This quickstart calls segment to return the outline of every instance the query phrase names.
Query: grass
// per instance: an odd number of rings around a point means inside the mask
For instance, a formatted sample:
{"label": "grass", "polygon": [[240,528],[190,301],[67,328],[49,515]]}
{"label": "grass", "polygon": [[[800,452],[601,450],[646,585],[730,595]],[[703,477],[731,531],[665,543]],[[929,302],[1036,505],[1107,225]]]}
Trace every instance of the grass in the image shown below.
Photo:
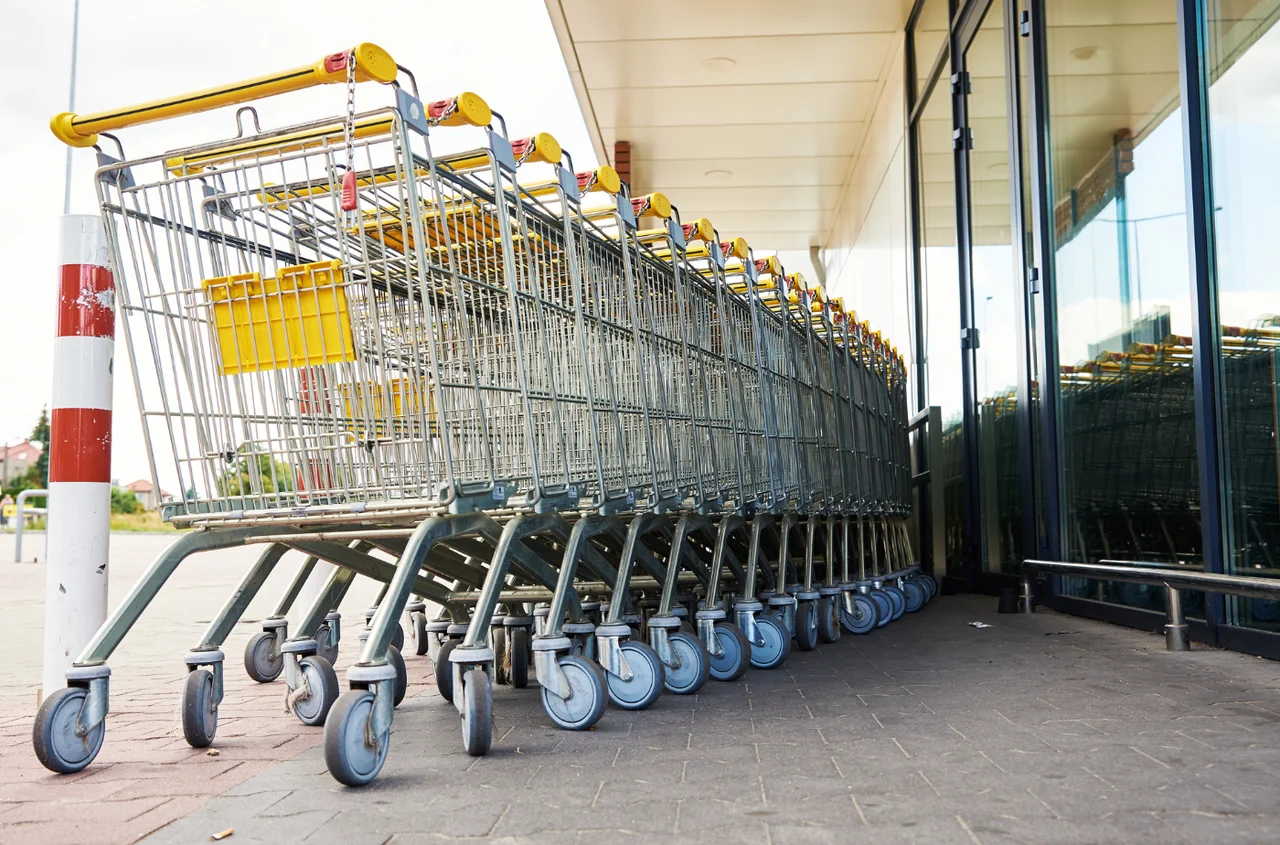
{"label": "grass", "polygon": [[165,533],[177,532],[177,529],[170,523],[162,522],[157,511],[141,511],[133,514],[112,514],[110,521],[110,530],[114,532]]}

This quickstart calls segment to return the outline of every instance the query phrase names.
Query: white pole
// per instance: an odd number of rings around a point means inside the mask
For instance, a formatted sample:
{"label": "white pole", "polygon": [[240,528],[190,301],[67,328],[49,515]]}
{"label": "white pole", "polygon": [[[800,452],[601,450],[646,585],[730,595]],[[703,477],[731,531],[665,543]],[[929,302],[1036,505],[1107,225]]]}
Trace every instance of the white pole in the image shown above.
{"label": "white pole", "polygon": [[[69,99],[68,112],[75,113],[75,91],[77,71],[78,37],[78,25],[80,0],[75,0],[73,16],[73,31],[71,53]],[[66,168],[64,184],[64,215],[70,213],[72,166],[73,161],[72,157],[73,149],[69,144],[66,150]]]}
{"label": "white pole", "polygon": [[47,533],[43,691],[46,696],[65,685],[65,672],[106,619],[109,539],[112,370],[114,339],[114,287],[105,232],[100,218],[92,215],[66,215],[60,218],[60,272],[50,427]]}

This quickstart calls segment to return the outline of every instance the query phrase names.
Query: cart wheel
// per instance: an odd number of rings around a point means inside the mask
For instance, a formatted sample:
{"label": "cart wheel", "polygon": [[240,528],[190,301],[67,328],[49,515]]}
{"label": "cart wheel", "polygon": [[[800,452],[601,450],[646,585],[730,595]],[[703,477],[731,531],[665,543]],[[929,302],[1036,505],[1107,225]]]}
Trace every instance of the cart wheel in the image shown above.
{"label": "cart wheel", "polygon": [[513,687],[522,689],[528,687],[530,654],[530,633],[528,627],[512,627],[509,632],[510,672],[510,682]]}
{"label": "cart wheel", "polygon": [[750,660],[752,667],[762,669],[772,669],[782,664],[790,652],[791,639],[787,633],[783,622],[772,616],[758,616],[756,620],[756,629],[762,642],[751,644],[751,656]]}
{"label": "cart wheel", "polygon": [[817,604],[817,633],[819,641],[825,644],[833,643],[839,640],[841,632],[839,620],[839,614],[838,597],[833,595],[821,596]]}
{"label": "cart wheel", "polygon": [[895,585],[888,585],[884,589],[889,598],[892,603],[892,620],[896,621],[905,613],[906,605],[906,600],[902,590]]}
{"label": "cart wheel", "polygon": [[188,673],[182,695],[181,718],[184,737],[192,748],[206,748],[211,744],[216,733],[218,717],[217,708],[214,702],[214,676],[212,671],[199,666]]}
{"label": "cart wheel", "polygon": [[463,676],[463,704],[461,717],[464,749],[471,756],[484,756],[491,748],[493,734],[492,711],[492,694],[487,673],[482,668],[468,670]]}
{"label": "cart wheel", "polygon": [[664,682],[666,689],[676,694],[684,695],[695,693],[705,684],[710,675],[710,656],[702,642],[696,637],[681,631],[675,631],[668,634],[671,647],[679,663],[678,667],[664,666]]}
{"label": "cart wheel", "polygon": [[405,636],[403,626],[398,622],[392,634],[391,645],[399,651],[403,651]]}
{"label": "cart wheel", "polygon": [[332,641],[332,630],[327,623],[321,625],[317,630],[314,638],[316,642],[316,654],[324,658],[331,666],[335,664],[338,656],[338,643]]}
{"label": "cart wheel", "polygon": [[75,735],[75,722],[88,697],[85,688],[72,687],[57,690],[43,701],[38,711],[33,728],[33,745],[38,760],[49,770],[62,774],[81,771],[91,763],[101,749],[105,733],[105,722],[101,722],[82,738]]}
{"label": "cart wheel", "polygon": [[932,575],[924,574],[919,579],[925,588],[926,594],[925,602],[930,602],[936,596],[938,589],[938,584]]}
{"label": "cart wheel", "polygon": [[851,597],[852,611],[841,611],[841,621],[845,629],[850,633],[858,635],[867,633],[876,628],[879,622],[879,612],[877,604],[870,596],[860,593],[853,593]]}
{"label": "cart wheel", "polygon": [[815,649],[818,643],[818,613],[817,602],[810,600],[798,602],[796,613],[796,628],[794,636],[797,647],[803,651],[811,651]]}
{"label": "cart wheel", "polygon": [[435,679],[438,691],[445,700],[451,702],[453,701],[453,681],[452,668],[448,657],[461,641],[456,639],[449,639],[441,647],[437,654],[434,665]]}
{"label": "cart wheel", "polygon": [[334,705],[332,715],[324,729],[324,753],[327,766],[333,778],[348,786],[360,786],[369,783],[377,776],[385,761],[389,744],[389,731],[374,745],[369,742],[367,726],[373,708],[374,694],[368,690],[356,689],[343,694]]}
{"label": "cart wheel", "polygon": [[405,697],[407,690],[407,669],[404,659],[399,650],[394,646],[389,646],[386,655],[387,662],[394,667],[396,672],[393,697],[393,706],[398,707]]}
{"label": "cart wheel", "polygon": [[925,591],[923,586],[914,579],[909,579],[904,582],[902,589],[906,600],[906,612],[910,613],[914,613],[918,611],[922,608],[925,601]]}
{"label": "cart wheel", "polygon": [[429,650],[429,635],[426,629],[427,620],[425,613],[415,613],[411,615],[413,627],[413,635],[415,643],[415,653],[419,656],[426,655]]}
{"label": "cart wheel", "polygon": [[688,634],[692,636],[696,636],[696,630],[686,619],[681,619],[679,630],[684,633]]}
{"label": "cart wheel", "polygon": [[304,725],[319,726],[325,724],[329,712],[339,695],[339,686],[337,677],[332,665],[323,657],[317,654],[299,660],[299,669],[305,679],[309,693],[307,697],[294,702],[294,713]]}
{"label": "cart wheel", "polygon": [[568,655],[559,658],[558,663],[567,678],[572,693],[564,700],[544,687],[541,693],[544,708],[549,716],[558,726],[570,730],[586,730],[595,725],[603,715],[607,701],[605,673],[598,665],[579,657]]}
{"label": "cart wheel", "polygon": [[630,640],[621,642],[620,646],[633,677],[627,681],[614,674],[606,673],[608,697],[618,707],[629,710],[638,710],[646,708],[656,701],[662,691],[664,683],[663,666],[655,651],[645,643]]}
{"label": "cart wheel", "polygon": [[246,672],[253,681],[260,683],[268,683],[277,679],[283,671],[284,662],[283,655],[278,654],[272,657],[275,636],[273,632],[263,631],[252,636],[246,645],[244,656]]}
{"label": "cart wheel", "polygon": [[506,627],[498,625],[491,628],[491,640],[494,653],[494,674],[496,683],[505,685],[510,683],[510,673],[509,650],[507,646]]}
{"label": "cart wheel", "polygon": [[742,629],[734,623],[722,622],[715,626],[715,632],[718,644],[723,652],[722,656],[709,655],[710,676],[719,681],[735,681],[745,673],[750,661],[750,643]]}
{"label": "cart wheel", "polygon": [[883,590],[872,590],[869,594],[876,605],[877,611],[877,627],[882,627],[892,620],[892,604],[891,600]]}

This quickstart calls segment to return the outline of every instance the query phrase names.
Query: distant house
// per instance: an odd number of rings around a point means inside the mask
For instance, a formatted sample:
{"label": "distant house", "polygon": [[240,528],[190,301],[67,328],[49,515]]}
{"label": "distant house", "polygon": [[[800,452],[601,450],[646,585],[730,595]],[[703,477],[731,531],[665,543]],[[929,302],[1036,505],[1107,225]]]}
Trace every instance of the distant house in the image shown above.
{"label": "distant house", "polygon": [[0,446],[0,474],[4,485],[8,486],[21,477],[36,463],[42,452],[41,446],[28,440],[24,440],[20,443],[8,446]]}
{"label": "distant house", "polygon": [[133,492],[145,510],[157,510],[161,502],[168,500],[173,497],[166,491],[161,490],[157,493],[156,488],[150,480],[140,479],[125,486],[127,490]]}

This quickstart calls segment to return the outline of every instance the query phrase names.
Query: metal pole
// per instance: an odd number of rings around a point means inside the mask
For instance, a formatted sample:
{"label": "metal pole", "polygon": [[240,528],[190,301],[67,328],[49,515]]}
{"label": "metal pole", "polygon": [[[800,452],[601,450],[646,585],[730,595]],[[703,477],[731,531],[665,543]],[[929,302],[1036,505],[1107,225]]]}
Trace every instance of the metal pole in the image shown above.
{"label": "metal pole", "polygon": [[1165,627],[1166,647],[1167,651],[1190,651],[1188,627],[1184,616],[1180,589],[1166,584],[1166,594],[1168,621]]}
{"label": "metal pole", "polygon": [[28,497],[49,495],[46,489],[29,489],[19,492],[16,502],[15,553],[15,562],[19,564],[22,560],[22,546],[24,522],[24,506]]}
{"label": "metal pole", "polygon": [[60,218],[59,271],[53,369],[54,379],[50,417],[46,584],[44,618],[43,688],[46,695],[66,685],[65,672],[107,618],[110,504],[110,451],[115,312],[113,294],[115,288],[108,257],[109,252],[103,221],[95,215],[68,215]]}
{"label": "metal pole", "polygon": [[[78,37],[78,25],[80,0],[75,0],[73,15],[73,33],[72,40],[68,112],[75,113],[75,91],[77,71]],[[71,183],[73,159],[72,160],[73,147],[68,145],[66,151],[66,167],[64,185],[64,204],[63,215],[70,214],[71,190]]]}

